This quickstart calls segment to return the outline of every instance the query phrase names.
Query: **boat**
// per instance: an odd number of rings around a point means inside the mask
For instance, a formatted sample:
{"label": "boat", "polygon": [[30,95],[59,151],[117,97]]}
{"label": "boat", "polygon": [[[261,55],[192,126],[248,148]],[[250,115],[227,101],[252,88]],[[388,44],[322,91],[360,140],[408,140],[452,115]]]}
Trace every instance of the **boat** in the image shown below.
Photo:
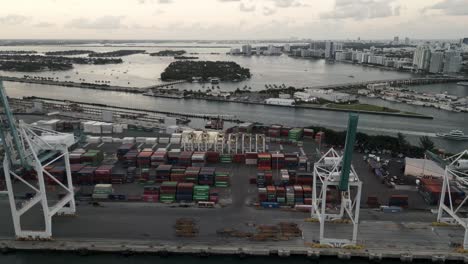
{"label": "boat", "polygon": [[219,119],[214,119],[210,120],[205,124],[205,128],[207,129],[222,130],[224,126],[224,121],[222,119],[218,118]]}
{"label": "boat", "polygon": [[457,85],[462,86],[468,86],[468,82],[458,82]]}
{"label": "boat", "polygon": [[436,136],[439,137],[445,138],[453,140],[468,140],[468,135],[466,135],[460,130],[453,130],[448,133],[436,133]]}
{"label": "boat", "polygon": [[220,79],[218,78],[213,78],[210,80],[211,84],[219,84],[220,83]]}

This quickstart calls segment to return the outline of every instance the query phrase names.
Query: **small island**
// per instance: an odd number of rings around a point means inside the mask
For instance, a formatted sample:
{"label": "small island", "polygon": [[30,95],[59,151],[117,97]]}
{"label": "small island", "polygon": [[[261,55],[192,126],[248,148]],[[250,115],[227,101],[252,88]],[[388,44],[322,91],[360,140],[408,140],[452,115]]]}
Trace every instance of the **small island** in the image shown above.
{"label": "small island", "polygon": [[174,56],[174,59],[179,60],[188,60],[195,59],[199,59],[199,57],[191,56]]}
{"label": "small island", "polygon": [[191,81],[195,79],[203,81],[209,81],[213,78],[217,78],[222,81],[241,81],[251,77],[250,70],[246,68],[243,68],[238,64],[234,62],[224,61],[199,61],[184,60],[172,62],[161,74],[161,80],[165,81],[174,80],[184,80]]}
{"label": "small island", "polygon": [[36,72],[39,71],[57,71],[73,69],[73,64],[92,64],[96,65],[113,64],[118,64],[124,62],[119,58],[98,58],[76,57],[51,56],[33,55],[0,55],[0,69],[6,71]]}
{"label": "small island", "polygon": [[88,55],[90,57],[119,57],[132,55],[137,54],[145,53],[147,51],[145,50],[118,50],[114,51],[99,53],[94,52]]}
{"label": "small island", "polygon": [[154,53],[150,53],[150,56],[172,56],[180,56],[187,53],[186,52],[185,50],[162,50],[164,51],[159,51]]}
{"label": "small island", "polygon": [[3,55],[11,55],[28,54],[36,54],[37,52],[38,51],[26,50],[16,50],[18,51],[12,50],[0,50],[0,54]]}
{"label": "small island", "polygon": [[57,51],[45,52],[45,55],[52,56],[68,56],[75,55],[92,54],[96,52],[89,50],[67,50],[65,51]]}

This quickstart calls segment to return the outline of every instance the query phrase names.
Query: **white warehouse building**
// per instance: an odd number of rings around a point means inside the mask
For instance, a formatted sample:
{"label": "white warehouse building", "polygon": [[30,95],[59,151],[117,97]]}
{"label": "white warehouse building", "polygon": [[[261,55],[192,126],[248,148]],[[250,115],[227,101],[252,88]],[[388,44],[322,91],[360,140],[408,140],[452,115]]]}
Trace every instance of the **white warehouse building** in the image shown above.
{"label": "white warehouse building", "polygon": [[265,100],[265,102],[266,104],[275,105],[289,106],[293,106],[295,104],[295,100],[291,99],[273,98],[269,98]]}
{"label": "white warehouse building", "polygon": [[335,92],[334,90],[330,89],[309,89],[305,91],[312,97],[314,97],[338,103],[343,103],[352,101],[356,100],[356,96],[345,93]]}

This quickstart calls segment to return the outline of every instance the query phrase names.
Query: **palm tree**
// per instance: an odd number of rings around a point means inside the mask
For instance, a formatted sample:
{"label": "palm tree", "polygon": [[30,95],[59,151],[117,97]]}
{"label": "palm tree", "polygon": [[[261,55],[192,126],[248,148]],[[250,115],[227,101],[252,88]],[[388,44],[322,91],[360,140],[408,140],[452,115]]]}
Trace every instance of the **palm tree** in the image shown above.
{"label": "palm tree", "polygon": [[398,146],[400,150],[400,152],[405,152],[406,148],[407,150],[408,143],[405,137],[402,133],[398,132],[400,133],[397,134]]}
{"label": "palm tree", "polygon": [[434,143],[428,136],[424,136],[420,138],[420,147],[426,151],[430,151],[434,149],[435,147]]}

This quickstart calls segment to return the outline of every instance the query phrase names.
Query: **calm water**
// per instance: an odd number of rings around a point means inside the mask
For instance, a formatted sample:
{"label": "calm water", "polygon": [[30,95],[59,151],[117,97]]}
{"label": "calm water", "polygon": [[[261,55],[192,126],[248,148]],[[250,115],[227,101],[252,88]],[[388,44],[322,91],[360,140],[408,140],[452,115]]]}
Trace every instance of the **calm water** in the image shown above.
{"label": "calm water", "polygon": [[[319,110],[294,109],[281,107],[232,103],[211,102],[200,100],[183,100],[147,97],[143,95],[52,86],[5,82],[9,96],[19,97],[32,95],[60,99],[65,99],[155,110],[194,113],[231,114],[242,120],[268,123],[266,124],[279,123],[291,126],[321,125],[335,129],[345,129],[347,122],[347,114],[343,112],[335,112]],[[283,84],[301,87],[360,81],[411,77],[411,74],[377,69],[342,63],[329,64],[321,60],[294,59],[287,56],[258,57],[228,56],[224,54],[228,49],[224,47],[193,47],[185,48],[189,52],[197,52],[202,59],[213,60],[234,60],[242,66],[250,68],[253,74],[252,80],[236,83],[224,83],[219,86],[223,90],[231,90],[248,86],[255,90],[264,89],[266,84]],[[410,142],[417,143],[420,136],[425,135],[433,136],[437,132],[445,132],[454,129],[460,129],[468,133],[468,113],[456,113],[424,107],[384,101],[377,99],[362,98],[362,102],[433,116],[432,120],[361,114],[359,129],[367,133],[395,135],[398,131],[407,134]],[[66,80],[64,76],[69,76],[69,81],[78,81],[82,78],[89,82],[96,80],[109,80],[116,85],[128,85],[142,87],[160,83],[159,76],[163,69],[174,59],[161,57],[151,57],[145,53],[124,57],[124,64],[98,66],[92,65],[77,65],[75,70],[63,72],[49,72],[34,74]],[[42,52],[56,50],[89,49],[101,52],[119,49],[122,47],[91,47],[81,46],[77,47],[57,46],[27,46],[23,47],[0,47],[0,50],[12,49],[19,50],[35,50]],[[468,96],[468,88],[451,84],[439,84],[412,87],[421,91],[435,93],[446,92],[459,96]],[[468,142],[456,142],[433,138],[437,146],[453,152],[468,148]],[[202,84],[184,84],[180,89],[202,89]],[[149,52],[167,49],[167,47],[141,47]],[[24,73],[0,72],[0,74],[12,76],[22,76]],[[211,55],[210,52],[219,52],[221,55]],[[125,47],[129,49],[141,49],[137,47]],[[199,126],[203,122],[193,122]]]}
{"label": "calm water", "polygon": [[[203,258],[187,256],[173,256],[165,258],[147,255],[141,255],[126,257],[119,255],[104,254],[88,256],[80,256],[68,253],[56,253],[50,254],[35,252],[37,253],[18,253],[6,255],[0,255],[0,263],[17,264],[41,263],[54,264],[61,264],[65,261],[69,264],[103,264],[107,263],[122,264],[152,264],[156,263],[161,264],[178,264],[182,263],[201,264],[215,264],[219,263],[230,264],[236,264],[240,262],[247,264],[262,264],[266,263],[273,264],[278,264],[282,263],[286,260],[290,264],[306,264],[310,263],[325,264],[342,264],[346,263],[359,264],[366,264],[371,262],[361,259],[353,259],[349,261],[344,261],[333,258],[322,258],[317,261],[310,260],[302,257],[277,258],[271,257],[250,257],[242,259],[235,257],[213,257]],[[400,263],[399,261],[382,261],[383,264],[395,264]]]}

